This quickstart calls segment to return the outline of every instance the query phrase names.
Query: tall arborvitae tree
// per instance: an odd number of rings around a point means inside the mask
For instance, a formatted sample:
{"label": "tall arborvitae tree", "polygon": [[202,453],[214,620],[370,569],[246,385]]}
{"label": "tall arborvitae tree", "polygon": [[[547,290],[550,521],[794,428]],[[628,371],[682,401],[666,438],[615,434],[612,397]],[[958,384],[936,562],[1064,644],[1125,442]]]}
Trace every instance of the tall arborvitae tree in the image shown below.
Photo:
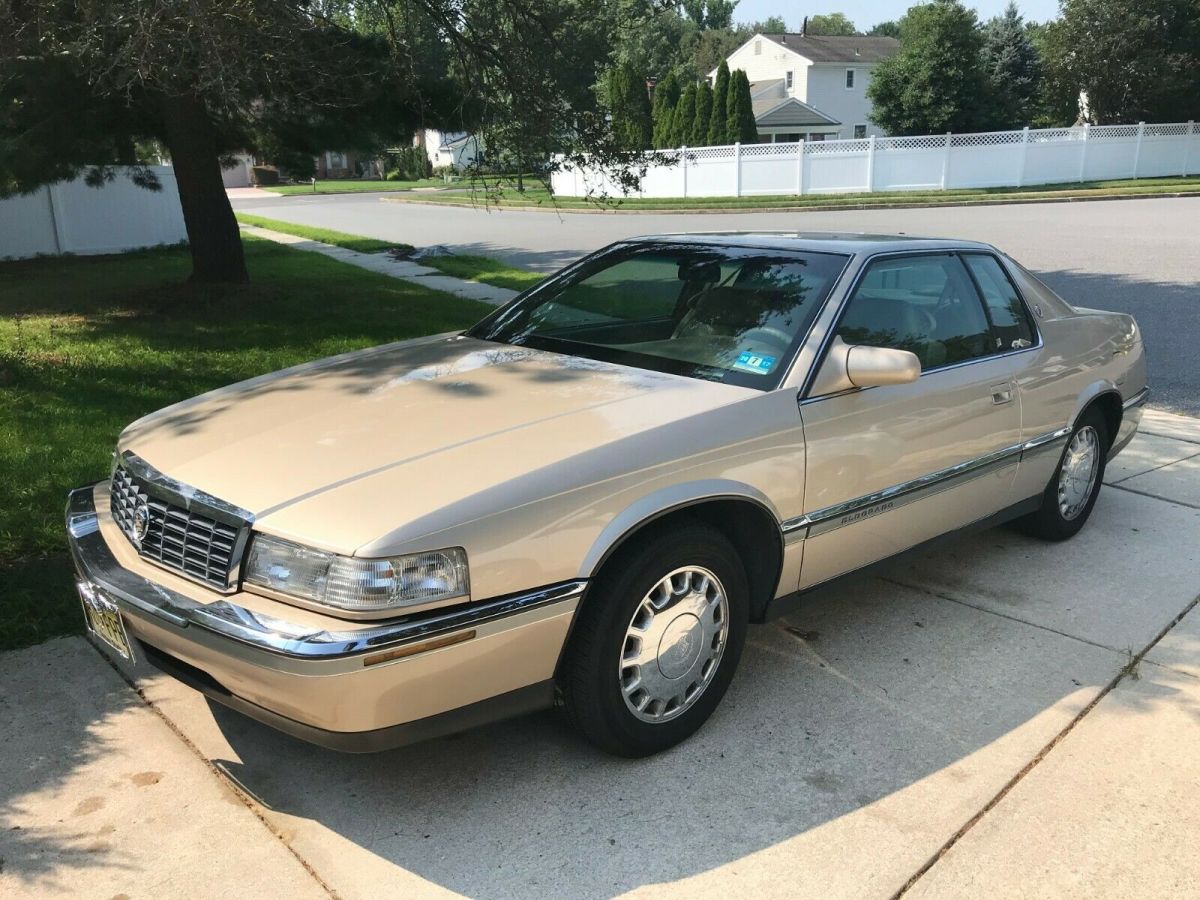
{"label": "tall arborvitae tree", "polygon": [[990,118],[987,84],[981,60],[982,37],[975,12],[966,8],[957,0],[935,0],[910,8],[900,22],[900,51],[876,66],[866,93],[873,104],[872,120],[890,135],[914,135],[982,130]]}
{"label": "tall arborvitae tree", "polygon": [[713,91],[706,79],[698,84],[695,108],[695,118],[690,141],[690,146],[704,146],[707,140],[713,102]]}
{"label": "tall arborvitae tree", "polygon": [[671,135],[672,141],[672,146],[677,147],[687,144],[691,136],[695,121],[697,89],[694,82],[690,82],[684,87],[675,111]]}
{"label": "tall arborvitae tree", "polygon": [[1039,55],[1028,35],[1028,29],[1014,2],[1010,2],[1002,15],[992,18],[984,27],[984,41],[982,55],[984,71],[989,83],[990,93],[989,99],[993,113],[992,127],[1004,129],[1018,128],[1030,124],[1036,113],[1041,81],[1041,63]]}
{"label": "tall arborvitae tree", "polygon": [[726,143],[727,135],[726,121],[730,76],[729,67],[723,59],[718,67],[714,85],[712,109],[707,138],[707,145],[722,145]]}
{"label": "tall arborvitae tree", "polygon": [[668,73],[654,88],[652,108],[653,126],[653,147],[661,149],[671,147],[670,139],[673,127],[674,111],[679,99],[681,89],[674,73]]}
{"label": "tall arborvitae tree", "polygon": [[643,151],[651,148],[653,141],[653,127],[650,102],[644,80],[629,62],[624,62],[607,71],[604,80],[605,103],[610,113],[614,141],[620,149],[628,151]]}
{"label": "tall arborvitae tree", "polygon": [[748,77],[744,70],[737,70],[731,74],[726,113],[727,143],[757,143],[758,133],[754,115]]}

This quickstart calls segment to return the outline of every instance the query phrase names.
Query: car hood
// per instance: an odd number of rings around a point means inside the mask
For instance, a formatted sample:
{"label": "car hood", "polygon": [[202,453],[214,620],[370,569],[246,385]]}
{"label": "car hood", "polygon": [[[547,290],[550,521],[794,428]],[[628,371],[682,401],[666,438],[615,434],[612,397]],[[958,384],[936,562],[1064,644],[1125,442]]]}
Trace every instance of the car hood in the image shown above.
{"label": "car hood", "polygon": [[408,341],[326,359],[226,387],[154,413],[132,424],[123,434],[118,449],[131,451],[170,477],[254,513],[259,528],[341,552],[351,552],[403,521],[414,521],[519,476],[527,484],[529,473],[582,452],[760,392],[575,357],[449,335]]}

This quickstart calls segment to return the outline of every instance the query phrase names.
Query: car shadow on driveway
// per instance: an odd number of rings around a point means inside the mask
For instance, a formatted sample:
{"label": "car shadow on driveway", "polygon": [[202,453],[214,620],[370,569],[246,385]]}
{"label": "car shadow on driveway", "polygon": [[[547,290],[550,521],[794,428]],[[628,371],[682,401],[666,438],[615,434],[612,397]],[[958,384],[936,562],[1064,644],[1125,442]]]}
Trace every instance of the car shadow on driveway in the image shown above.
{"label": "car shadow on driveway", "polygon": [[[211,711],[226,743],[216,763],[267,808],[267,815],[328,883],[348,897],[412,877],[472,896],[604,896],[715,872],[733,887],[778,893],[885,894],[895,891],[1117,676],[1128,657],[1116,649],[1016,620],[1019,610],[1001,614],[936,594],[942,567],[981,572],[1052,550],[1000,528],[829,595],[782,622],[753,628],[740,671],[724,702],[707,726],[687,743],[650,760],[630,761],[603,756],[578,739],[554,713],[536,715],[376,756],[339,755],[299,743],[214,704]],[[1117,519],[1138,506],[1137,519],[1148,518],[1152,501],[1110,492],[1105,524],[1091,532],[1092,552],[1102,553],[1128,529]],[[906,587],[895,580],[923,577],[932,587]],[[1114,584],[1106,602],[1118,605],[1126,595]]]}

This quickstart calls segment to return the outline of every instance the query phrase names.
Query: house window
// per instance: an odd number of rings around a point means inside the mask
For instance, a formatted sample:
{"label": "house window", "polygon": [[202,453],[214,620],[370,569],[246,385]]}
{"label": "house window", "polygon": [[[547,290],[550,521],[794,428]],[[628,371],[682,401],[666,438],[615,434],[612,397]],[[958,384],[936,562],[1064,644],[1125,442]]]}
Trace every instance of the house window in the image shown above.
{"label": "house window", "polygon": [[756,40],[754,44],[754,55],[761,55],[761,48],[762,50],[761,40]]}
{"label": "house window", "polygon": [[812,142],[816,142],[823,141],[827,138],[825,133],[809,133],[808,137],[808,141]]}
{"label": "house window", "polygon": [[347,164],[346,155],[341,152],[329,151],[326,155],[326,165],[327,169],[335,170],[340,169],[347,169]]}
{"label": "house window", "polygon": [[867,126],[864,124],[859,124],[854,126],[853,133],[853,137],[856,139],[861,139],[867,137]]}
{"label": "house window", "polygon": [[855,86],[855,77],[856,73],[854,69],[846,69],[845,84],[846,89],[853,89]]}
{"label": "house window", "polygon": [[794,79],[794,71],[788,70],[785,74],[785,88],[790,91],[793,87]]}

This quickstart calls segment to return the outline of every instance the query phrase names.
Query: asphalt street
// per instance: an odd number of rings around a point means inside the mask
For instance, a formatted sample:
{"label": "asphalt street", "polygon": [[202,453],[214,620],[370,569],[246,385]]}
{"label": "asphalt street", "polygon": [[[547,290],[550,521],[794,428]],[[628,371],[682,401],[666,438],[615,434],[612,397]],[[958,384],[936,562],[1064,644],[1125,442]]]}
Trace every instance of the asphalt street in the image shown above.
{"label": "asphalt street", "polygon": [[1147,341],[1154,406],[1200,416],[1200,366],[1196,362],[1200,325],[1200,198],[1183,198],[906,209],[817,212],[644,214],[508,210],[387,202],[381,193],[234,199],[234,207],[274,218],[422,246],[443,244],[454,252],[489,255],[548,272],[608,243],[634,235],[667,232],[785,230],[878,232],[965,238],[990,242],[1022,262],[1075,305],[1129,312],[1136,316]]}

